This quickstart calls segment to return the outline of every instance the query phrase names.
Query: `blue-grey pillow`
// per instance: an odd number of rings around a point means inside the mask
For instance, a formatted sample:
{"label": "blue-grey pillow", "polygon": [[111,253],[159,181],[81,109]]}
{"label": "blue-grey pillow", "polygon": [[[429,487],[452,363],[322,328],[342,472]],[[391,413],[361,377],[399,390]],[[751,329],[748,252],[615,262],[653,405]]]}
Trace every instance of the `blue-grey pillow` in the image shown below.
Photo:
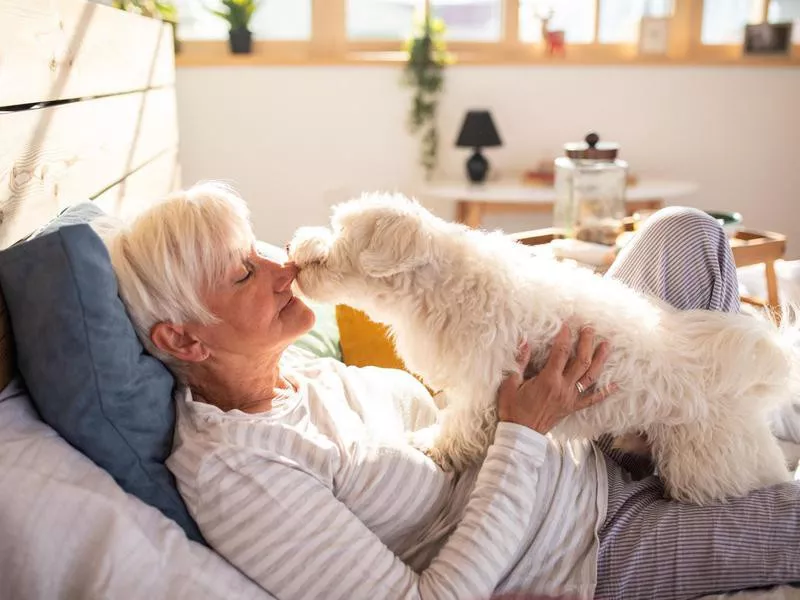
{"label": "blue-grey pillow", "polygon": [[[65,439],[113,476],[120,486],[180,524],[190,539],[205,543],[180,496],[173,477],[164,464],[171,451],[176,411],[171,397],[174,381],[166,367],[143,349],[118,294],[117,282],[105,244],[87,223],[62,226],[64,222],[80,222],[82,218],[73,211],[37,236],[0,253],[0,283],[5,297],[16,348],[17,364],[40,416]],[[90,209],[83,219],[94,216]]]}

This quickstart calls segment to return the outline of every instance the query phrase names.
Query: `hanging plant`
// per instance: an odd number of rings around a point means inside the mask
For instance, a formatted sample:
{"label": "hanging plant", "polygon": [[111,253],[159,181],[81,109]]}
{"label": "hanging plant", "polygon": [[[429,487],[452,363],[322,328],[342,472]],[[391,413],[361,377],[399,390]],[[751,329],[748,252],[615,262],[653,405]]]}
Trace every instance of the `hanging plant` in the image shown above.
{"label": "hanging plant", "polygon": [[407,62],[404,69],[403,80],[404,84],[413,90],[412,100],[409,115],[409,127],[412,133],[420,136],[421,150],[420,162],[425,170],[426,178],[430,177],[438,162],[438,140],[437,113],[439,98],[444,86],[444,71],[446,66],[453,61],[447,51],[444,39],[445,27],[443,20],[427,17],[406,45]]}

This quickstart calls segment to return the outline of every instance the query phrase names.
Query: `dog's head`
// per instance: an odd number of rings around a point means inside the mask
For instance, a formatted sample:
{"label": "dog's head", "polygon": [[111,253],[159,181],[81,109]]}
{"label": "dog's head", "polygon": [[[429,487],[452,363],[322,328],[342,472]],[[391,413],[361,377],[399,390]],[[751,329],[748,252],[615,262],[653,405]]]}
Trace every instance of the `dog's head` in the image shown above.
{"label": "dog's head", "polygon": [[429,264],[433,260],[434,246],[433,237],[436,232],[439,220],[417,203],[400,195],[377,194],[364,196],[334,207],[330,230],[319,227],[299,228],[289,246],[289,258],[299,267],[298,284],[303,294],[314,300],[330,303],[347,303],[358,307],[362,304],[359,300],[375,299],[376,294],[387,293],[400,277],[409,276],[417,269]]}

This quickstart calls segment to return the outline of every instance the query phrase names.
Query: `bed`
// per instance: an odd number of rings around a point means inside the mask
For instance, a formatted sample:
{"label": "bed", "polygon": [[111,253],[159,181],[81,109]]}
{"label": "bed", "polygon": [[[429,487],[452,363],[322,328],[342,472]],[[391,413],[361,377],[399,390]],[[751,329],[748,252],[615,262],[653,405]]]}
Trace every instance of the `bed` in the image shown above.
{"label": "bed", "polygon": [[[172,33],[159,22],[80,0],[0,0],[0,249],[19,248],[15,243],[32,235],[70,207],[91,203],[111,215],[128,216],[181,185]],[[19,308],[11,309],[14,289],[5,287],[8,308],[0,295],[0,580],[0,596],[5,599],[98,598],[271,598],[205,545],[190,540],[173,519],[122,488],[118,481],[45,423],[29,398],[34,382],[21,379],[14,349],[23,348]],[[318,307],[321,325],[295,348],[294,360],[336,353],[330,307]],[[736,597],[798,598],[798,593],[789,587],[745,594]],[[66,373],[71,364],[55,365]]]}

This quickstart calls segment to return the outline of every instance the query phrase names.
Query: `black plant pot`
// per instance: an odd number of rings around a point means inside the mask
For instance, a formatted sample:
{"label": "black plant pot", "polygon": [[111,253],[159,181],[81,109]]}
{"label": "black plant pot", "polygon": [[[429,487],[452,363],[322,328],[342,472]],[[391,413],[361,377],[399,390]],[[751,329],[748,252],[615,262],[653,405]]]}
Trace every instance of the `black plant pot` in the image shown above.
{"label": "black plant pot", "polygon": [[231,52],[237,54],[250,53],[252,49],[252,33],[247,29],[237,29],[235,30],[230,30],[229,39]]}

